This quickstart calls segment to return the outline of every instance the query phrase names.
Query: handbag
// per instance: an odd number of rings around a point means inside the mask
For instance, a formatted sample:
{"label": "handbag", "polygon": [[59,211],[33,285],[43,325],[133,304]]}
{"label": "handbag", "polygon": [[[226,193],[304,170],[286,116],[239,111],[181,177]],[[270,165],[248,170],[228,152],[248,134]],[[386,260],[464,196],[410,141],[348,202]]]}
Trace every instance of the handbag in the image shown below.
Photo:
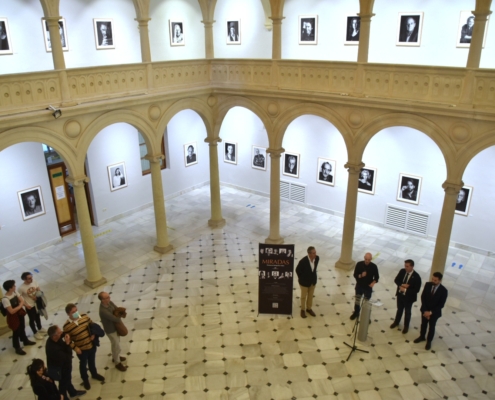
{"label": "handbag", "polygon": [[114,325],[118,336],[123,336],[121,337],[127,336],[128,332],[128,330],[127,328],[122,321],[118,322],[114,322]]}

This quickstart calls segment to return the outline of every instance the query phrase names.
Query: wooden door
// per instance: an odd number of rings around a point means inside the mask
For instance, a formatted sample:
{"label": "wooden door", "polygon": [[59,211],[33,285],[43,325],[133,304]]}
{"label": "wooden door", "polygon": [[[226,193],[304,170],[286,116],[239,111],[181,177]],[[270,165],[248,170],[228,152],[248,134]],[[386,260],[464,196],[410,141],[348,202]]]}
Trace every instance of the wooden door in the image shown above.
{"label": "wooden door", "polygon": [[47,166],[54,204],[56,212],[60,235],[64,236],[73,232],[76,231],[76,225],[74,215],[73,203],[71,200],[72,196],[69,190],[68,184],[65,180],[66,174],[66,168],[65,163],[61,162],[56,164],[52,164]]}

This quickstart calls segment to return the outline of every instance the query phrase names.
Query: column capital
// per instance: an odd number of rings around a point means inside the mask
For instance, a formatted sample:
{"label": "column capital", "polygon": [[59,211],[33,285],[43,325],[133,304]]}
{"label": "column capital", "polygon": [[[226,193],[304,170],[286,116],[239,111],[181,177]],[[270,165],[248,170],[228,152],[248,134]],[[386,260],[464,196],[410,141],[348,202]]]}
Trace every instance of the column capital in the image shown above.
{"label": "column capital", "polygon": [[376,15],[377,14],[371,13],[372,14],[366,13],[357,13],[357,15],[358,17],[359,15],[361,22],[366,21],[370,21],[372,17]]}
{"label": "column capital", "polygon": [[212,27],[213,25],[216,21],[217,20],[202,20],[201,23],[202,23],[206,26],[204,27]]}
{"label": "column capital", "polygon": [[465,184],[461,181],[460,183],[456,183],[445,181],[442,185],[442,187],[447,195],[453,195],[457,196],[460,191],[464,185]]}
{"label": "column capital", "polygon": [[151,163],[161,163],[161,160],[165,158],[163,154],[159,154],[153,155],[148,154],[143,158],[149,161]]}
{"label": "column capital", "polygon": [[488,10],[478,11],[475,10],[471,12],[475,17],[475,23],[477,22],[486,21],[488,17],[488,16],[492,14],[492,11]]}
{"label": "column capital", "polygon": [[42,19],[47,21],[48,23],[48,24],[57,22],[56,23],[58,24],[59,20],[63,17],[61,16],[52,16],[48,17],[43,17]]}
{"label": "column capital", "polygon": [[273,24],[282,24],[282,20],[286,18],[282,16],[277,17],[271,16],[272,17],[267,17],[272,20]]}
{"label": "column capital", "polygon": [[83,187],[85,183],[90,181],[89,177],[82,175],[83,176],[79,176],[75,177],[69,176],[65,179],[67,183],[68,183],[74,186],[75,187]]}
{"label": "column capital", "polygon": [[365,164],[361,162],[359,164],[351,163],[353,162],[348,162],[344,165],[344,169],[345,168],[348,170],[349,174],[359,174],[361,170],[365,165]]}
{"label": "column capital", "polygon": [[138,22],[140,26],[141,25],[148,25],[148,22],[152,19],[150,18],[135,18],[134,20]]}
{"label": "column capital", "polygon": [[209,144],[209,146],[217,146],[218,144],[218,143],[222,142],[222,139],[220,138],[221,137],[211,138],[208,137],[204,139],[204,142]]}
{"label": "column capital", "polygon": [[285,152],[285,149],[283,148],[273,149],[275,148],[269,148],[265,151],[270,155],[271,158],[277,158],[281,157],[281,154]]}

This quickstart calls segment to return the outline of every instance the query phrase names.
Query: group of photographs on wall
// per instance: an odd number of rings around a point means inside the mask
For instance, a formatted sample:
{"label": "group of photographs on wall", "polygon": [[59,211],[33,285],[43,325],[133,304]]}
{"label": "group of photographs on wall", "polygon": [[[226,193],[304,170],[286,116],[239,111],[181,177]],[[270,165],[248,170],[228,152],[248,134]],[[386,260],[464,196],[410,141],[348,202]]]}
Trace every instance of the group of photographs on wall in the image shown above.
{"label": "group of photographs on wall", "polygon": [[[185,46],[185,25],[183,20],[169,20],[169,26],[170,46]],[[234,45],[241,44],[241,23],[240,19],[236,20],[226,20],[226,43],[229,45]]]}

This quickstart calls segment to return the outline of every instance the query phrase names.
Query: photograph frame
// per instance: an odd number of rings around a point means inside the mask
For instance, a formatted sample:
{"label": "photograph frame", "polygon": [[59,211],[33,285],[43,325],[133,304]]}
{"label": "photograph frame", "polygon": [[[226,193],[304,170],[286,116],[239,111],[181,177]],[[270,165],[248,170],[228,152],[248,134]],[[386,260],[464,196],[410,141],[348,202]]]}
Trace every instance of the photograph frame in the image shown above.
{"label": "photograph frame", "polygon": [[[377,169],[378,168],[365,166],[366,167],[361,168],[358,184],[358,192],[374,195],[376,186]],[[362,172],[364,171],[368,171],[368,176],[365,181],[363,181]],[[370,189],[366,189],[368,185],[372,185]]]}
{"label": "photograph frame", "polygon": [[[0,29],[1,27],[0,36],[0,55],[4,55],[13,54],[13,50],[12,41],[10,33],[10,29],[8,23],[8,19],[1,16],[0,21]],[[4,48],[6,44],[9,48],[5,49]]]}
{"label": "photograph frame", "polygon": [[[63,37],[61,37],[62,41],[62,48],[64,52],[69,50],[69,43],[67,30],[67,26],[65,18],[60,18],[59,21],[59,25],[60,25],[62,29]],[[45,48],[47,52],[52,52],[51,45],[49,37],[48,24],[47,22],[43,17],[41,21],[42,22],[42,26],[44,38]]]}
{"label": "photograph frame", "polygon": [[[174,47],[181,46],[185,46],[185,42],[184,21],[182,20],[174,19],[170,19],[169,22],[169,30],[170,46]],[[175,37],[174,35],[176,26],[180,26],[179,27],[181,31],[181,35],[178,39],[174,41]]]}
{"label": "photograph frame", "polygon": [[458,195],[458,201],[462,191],[463,192],[466,193],[467,191],[467,196],[464,197],[465,201],[461,201],[461,203],[456,203],[455,214],[461,215],[464,216],[468,216],[469,214],[470,205],[473,194],[474,187],[472,186],[464,185],[466,186],[463,186]]}
{"label": "photograph frame", "polygon": [[[197,142],[196,141],[194,142],[190,142],[183,145],[184,149],[184,155],[185,167],[188,167],[197,164],[198,162]],[[192,146],[192,152],[191,156],[189,156],[188,147]]]}
{"label": "photograph frame", "polygon": [[[397,193],[397,201],[405,202],[410,204],[419,205],[420,198],[422,185],[422,177],[413,174],[407,173],[400,173]],[[408,195],[407,190],[409,186],[407,181],[411,181],[414,187],[413,189],[409,191],[412,195]]]}
{"label": "photograph frame", "polygon": [[[346,17],[345,30],[345,35],[344,44],[347,45],[359,45],[360,29],[360,17],[356,15],[352,15],[354,16],[348,16]],[[354,29],[352,25],[353,20],[357,20],[357,38],[356,40],[354,35],[353,37]]]}
{"label": "photograph frame", "polygon": [[[316,181],[318,183],[334,187],[335,185],[336,160],[328,159],[329,158],[318,157],[317,162]],[[329,176],[331,180],[325,177],[323,164],[327,164],[328,163],[331,167],[331,173]]]}
{"label": "photograph frame", "polygon": [[[125,188],[128,186],[128,179],[125,166],[125,161],[117,163],[107,166],[108,175],[109,179],[109,184],[111,192]],[[117,185],[117,169],[120,173],[119,175],[121,180],[120,185]]]}
{"label": "photograph frame", "polygon": [[[114,29],[113,18],[93,18],[93,23],[95,40],[96,50],[106,50],[115,49],[115,38],[113,33]],[[101,30],[101,25],[105,25],[107,29],[107,32],[110,32],[110,38],[105,38]],[[107,44],[103,44],[105,40]]]}
{"label": "photograph frame", "polygon": [[[240,45],[241,43],[241,19],[231,19],[226,21],[227,23],[227,27],[226,44],[229,45]],[[232,39],[231,30],[232,26],[236,32],[233,33],[233,38],[238,40],[230,40]]]}
{"label": "photograph frame", "polygon": [[[266,152],[267,148],[259,146],[253,145],[252,147],[251,164],[252,168],[260,170],[266,171],[268,158]],[[258,154],[255,154],[255,150],[258,150]]]}
{"label": "photograph frame", "polygon": [[[467,23],[468,18],[472,17],[474,19],[475,17],[470,10],[463,10],[465,11],[460,11],[460,15],[456,39],[456,48],[469,48],[472,41],[466,42],[462,42],[463,31],[464,27]],[[483,37],[482,48],[485,48],[488,29],[489,19],[490,21],[490,16],[488,16]]]}
{"label": "photograph frame", "polygon": [[[17,193],[23,221],[26,221],[39,216],[46,214],[42,193],[41,186],[40,185],[33,187],[19,191]],[[35,203],[33,209],[35,211],[30,211],[29,208],[28,198],[34,195]]]}
{"label": "photograph frame", "polygon": [[[224,162],[231,164],[237,165],[238,155],[238,150],[237,152],[238,147],[236,142],[230,142],[225,141],[224,144]],[[228,150],[230,146],[233,150],[230,154],[230,159]]]}
{"label": "photograph frame", "polygon": [[[298,18],[298,41],[299,45],[318,45],[318,15],[300,15]],[[308,22],[313,24],[313,28],[314,34],[312,38],[311,33],[305,32]]]}
{"label": "photograph frame", "polygon": [[[421,47],[422,31],[423,24],[424,18],[424,12],[420,11],[416,12],[398,12],[397,37],[396,46],[417,47]],[[409,42],[407,40],[407,33],[406,26],[409,18],[413,18],[415,22],[415,26],[412,33],[413,39],[415,38],[417,39]]]}
{"label": "photograph frame", "polygon": [[[282,168],[282,173],[287,176],[295,178],[299,178],[300,170],[300,164],[301,160],[300,155],[299,153],[287,152],[283,152],[284,156],[283,160],[284,160]],[[295,172],[290,172],[289,160],[291,157],[295,157],[296,162],[295,163],[295,167],[294,165]]]}

